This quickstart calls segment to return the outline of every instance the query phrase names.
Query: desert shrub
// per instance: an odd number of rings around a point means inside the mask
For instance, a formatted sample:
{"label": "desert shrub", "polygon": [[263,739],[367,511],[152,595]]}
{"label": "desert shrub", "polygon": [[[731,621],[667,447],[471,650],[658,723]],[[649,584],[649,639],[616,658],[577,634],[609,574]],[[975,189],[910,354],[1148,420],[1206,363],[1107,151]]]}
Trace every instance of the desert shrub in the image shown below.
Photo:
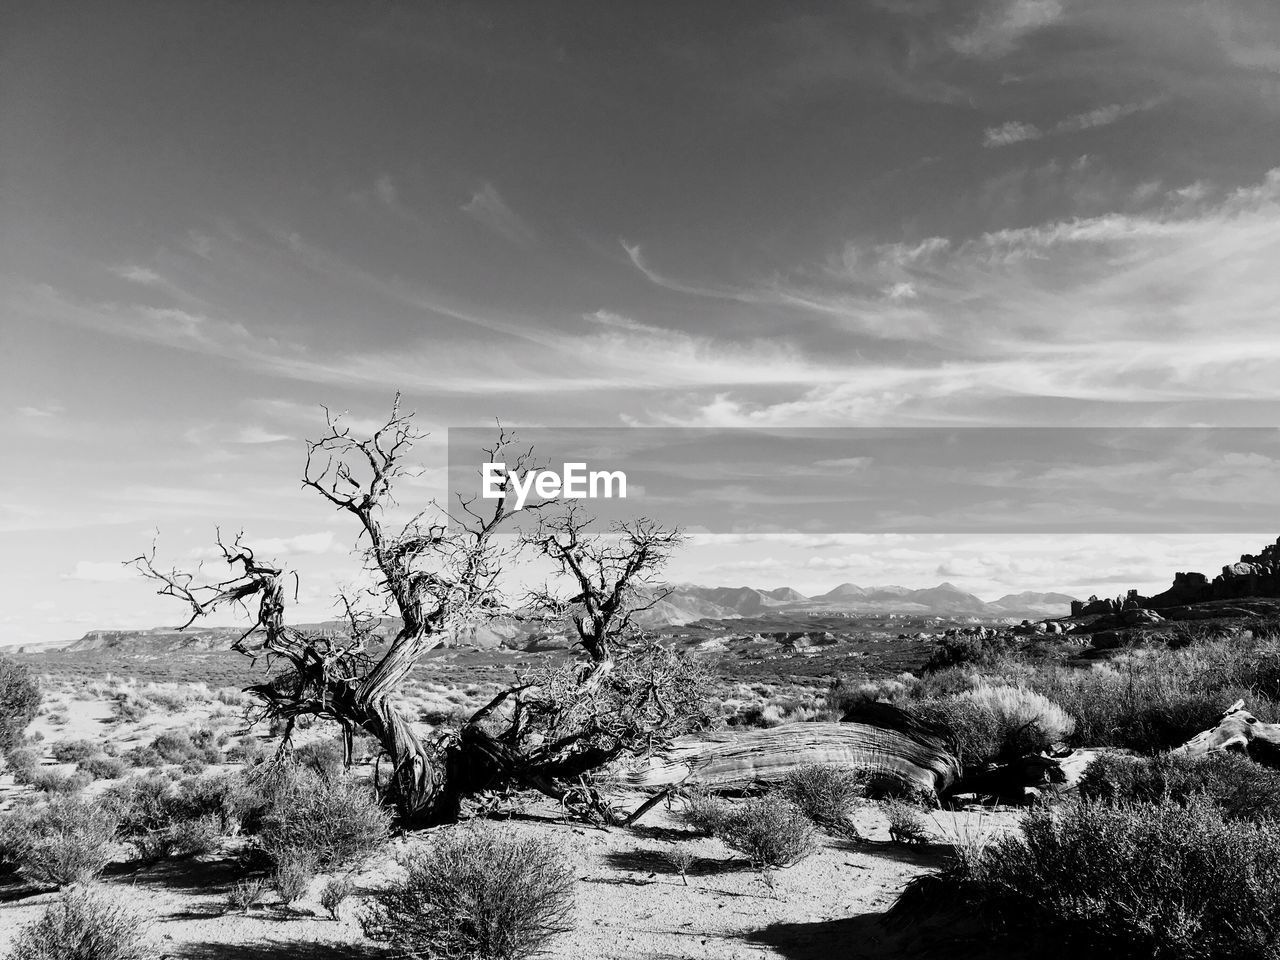
{"label": "desert shrub", "polygon": [[984,639],[972,636],[940,637],[935,649],[921,669],[927,673],[958,667],[970,667],[985,668],[997,666],[1013,644],[1010,640],[1000,637]]}
{"label": "desert shrub", "polygon": [[411,956],[465,957],[480,960],[518,960],[541,952],[553,936],[570,928],[575,873],[557,843],[548,839],[512,836],[486,826],[452,828],[435,836],[429,845],[405,858],[406,879],[375,894],[361,921],[367,935]]}
{"label": "desert shrub", "polygon": [[146,691],[146,698],[167,712],[180,712],[188,707],[192,700],[191,694],[187,691],[175,688],[168,688],[153,686],[147,686]]}
{"label": "desert shrub", "polygon": [[131,748],[122,755],[122,759],[131,767],[139,769],[153,769],[161,767],[166,763],[162,755],[149,745]]}
{"label": "desert shrub", "polygon": [[304,768],[309,769],[325,778],[334,778],[342,775],[346,772],[345,749],[340,739],[332,738],[328,739],[313,741],[295,749],[293,756],[294,762]]}
{"label": "desert shrub", "polygon": [[117,821],[112,811],[98,804],[72,797],[55,797],[42,807],[21,808],[4,816],[11,818],[4,831],[11,846],[10,856],[17,860],[23,872],[39,882],[59,886],[92,880],[100,874],[114,853]]}
{"label": "desert shrub", "polygon": [[848,819],[852,805],[865,794],[865,781],[856,771],[834,764],[808,764],[797,767],[788,773],[781,786],[781,792],[817,825],[846,834],[853,829]]}
{"label": "desert shrub", "polygon": [[267,755],[266,749],[258,740],[251,738],[245,738],[232,745],[226,750],[225,759],[228,763],[237,763],[249,766],[255,765],[265,759]]}
{"label": "desert shrub", "polygon": [[322,885],[319,896],[319,901],[323,909],[327,911],[334,920],[340,920],[340,910],[342,903],[346,901],[354,891],[354,883],[348,875],[330,878]]}
{"label": "desert shrub", "polygon": [[274,861],[285,852],[307,851],[315,855],[318,869],[324,870],[361,861],[384,843],[389,835],[390,814],[380,803],[370,787],[348,778],[326,779],[311,771],[295,767],[283,767],[263,779],[265,806],[258,829],[263,848]]}
{"label": "desert shrub", "polygon": [[199,787],[188,783],[178,784],[159,773],[132,777],[108,789],[103,796],[103,804],[114,812],[118,823],[118,834],[135,848],[138,858],[145,862],[154,862],[164,858],[207,854],[217,848],[225,828],[220,793],[216,799],[205,796]]}
{"label": "desert shrub", "polygon": [[188,760],[202,756],[201,749],[194,743],[189,733],[185,731],[167,731],[155,737],[150,745],[153,750],[158,753],[164,762],[180,764]]}
{"label": "desert shrub", "polygon": [[9,749],[5,754],[6,767],[17,783],[24,783],[29,782],[30,774],[37,769],[40,763],[40,759],[36,751],[28,747],[15,747]]}
{"label": "desert shrub", "polygon": [[267,890],[267,881],[260,877],[242,880],[233,885],[227,894],[227,905],[229,909],[237,909],[246,915],[252,907],[261,901]]}
{"label": "desert shrub", "polygon": [[277,855],[271,882],[285,904],[292,904],[305,897],[317,872],[317,856],[313,851],[300,849],[286,849]]}
{"label": "desert shrub", "polygon": [[928,842],[932,836],[928,823],[918,807],[898,799],[890,799],[882,802],[881,809],[887,819],[890,838],[893,842],[905,844],[919,844]]}
{"label": "desert shrub", "polygon": [[26,728],[35,717],[39,709],[41,697],[38,684],[25,667],[5,657],[0,657],[0,751],[7,751],[19,743]]}
{"label": "desert shrub", "polygon": [[1065,708],[1077,721],[1074,742],[1083,745],[1124,747],[1147,753],[1180,745],[1199,732],[1215,725],[1225,707],[1241,697],[1261,720],[1280,721],[1280,644],[1243,635],[1195,642],[1175,650],[1164,646],[1126,650],[1109,662],[1087,670],[1056,668],[1046,669],[1030,679],[1029,684]]}
{"label": "desert shrub", "polygon": [[9,956],[13,960],[141,960],[151,955],[144,942],[145,924],[140,917],[118,904],[118,900],[107,892],[86,886],[71,888],[35,921],[21,930],[13,942]]}
{"label": "desert shrub", "polygon": [[1074,730],[1075,721],[1067,712],[1041,694],[1022,687],[982,685],[953,696],[911,704],[911,709],[922,718],[947,728],[958,757],[964,765],[974,766],[993,761],[1009,761],[1025,754],[1039,752],[1066,741]]}
{"label": "desert shrub", "polygon": [[221,843],[222,832],[216,819],[208,816],[194,819],[178,820],[166,826],[136,833],[130,839],[140,860],[147,863],[154,863],[164,859],[206,855],[215,852]]}
{"label": "desert shrub", "polygon": [[706,836],[714,836],[720,825],[729,812],[729,804],[724,800],[706,791],[694,788],[685,796],[685,804],[681,812],[681,819],[696,832]]}
{"label": "desert shrub", "polygon": [[1199,798],[1216,805],[1227,819],[1264,820],[1280,819],[1280,774],[1242,756],[1223,751],[1197,757],[1173,753],[1150,757],[1103,755],[1092,763],[1080,780],[1079,791],[1082,797],[1115,803],[1170,801],[1185,805]]}
{"label": "desert shrub", "polygon": [[94,779],[116,779],[124,776],[128,768],[126,763],[118,757],[110,757],[103,755],[97,755],[86,758],[79,763],[77,770]]}
{"label": "desert shrub", "polygon": [[113,717],[118,722],[138,722],[144,719],[155,706],[151,701],[136,696],[128,692],[121,692],[114,697],[112,708]]}
{"label": "desert shrub", "polygon": [[227,706],[237,707],[242,706],[248,702],[248,697],[244,692],[237,688],[231,687],[224,687],[214,691],[214,698],[220,703]]}
{"label": "desert shrub", "polygon": [[63,726],[69,723],[69,717],[65,709],[57,709],[49,712],[45,719],[50,726]]}
{"label": "desert shrub", "polygon": [[1225,960],[1272,960],[1280,954],[1280,832],[1270,825],[1226,820],[1208,803],[1110,804],[1083,801],[1058,812],[1038,808],[1023,817],[1020,834],[993,840],[972,856],[958,859],[936,877],[913,881],[893,911],[916,922],[943,904],[989,922],[990,932],[1016,939],[1021,949],[1043,955]]}
{"label": "desert shrub", "polygon": [[214,772],[185,778],[176,784],[176,803],[180,816],[187,818],[214,817],[218,823],[222,833],[234,833],[242,828],[246,814],[255,802],[253,794],[240,775],[226,772]]}
{"label": "desert shrub", "polygon": [[716,827],[714,835],[732,849],[742,852],[756,868],[763,870],[791,865],[811,854],[816,846],[813,826],[800,809],[779,794],[772,793],[728,805],[728,811]]}
{"label": "desert shrub", "polygon": [[56,761],[63,763],[76,763],[98,753],[98,748],[94,743],[86,739],[62,739],[51,744],[50,753]]}
{"label": "desert shrub", "polygon": [[664,851],[662,857],[674,868],[681,878],[683,884],[688,887],[688,880],[687,875],[688,871],[696,861],[697,857],[689,845],[680,843],[673,846]]}
{"label": "desert shrub", "polygon": [[54,795],[73,795],[78,793],[92,782],[91,776],[80,771],[66,772],[54,769],[44,768],[32,771],[26,781],[39,792]]}

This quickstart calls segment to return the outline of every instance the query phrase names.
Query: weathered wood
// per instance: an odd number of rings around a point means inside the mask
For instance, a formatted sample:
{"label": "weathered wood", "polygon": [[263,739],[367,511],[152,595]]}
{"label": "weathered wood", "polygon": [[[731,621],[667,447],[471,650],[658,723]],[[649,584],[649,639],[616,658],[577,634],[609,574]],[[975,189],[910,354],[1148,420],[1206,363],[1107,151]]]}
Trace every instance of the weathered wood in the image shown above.
{"label": "weathered wood", "polygon": [[1244,753],[1257,761],[1270,767],[1280,768],[1280,725],[1261,722],[1246,709],[1243,700],[1238,700],[1225,711],[1216,726],[1202,732],[1172,752],[1193,756],[1200,756],[1219,751],[1235,751]]}
{"label": "weathered wood", "polygon": [[1044,753],[1026,755],[1011,763],[991,764],[980,770],[968,771],[956,788],[955,799],[961,800],[969,796],[1023,799],[1028,795],[1028,788],[1034,788],[1029,795],[1035,795],[1039,792],[1066,793],[1074,790],[1091,763],[1105,753],[1125,752],[1107,748],[1080,748],[1056,754]]}
{"label": "weathered wood", "polygon": [[742,789],[779,781],[799,766],[817,763],[836,764],[881,776],[902,785],[936,795],[944,793],[960,778],[959,762],[943,748],[896,730],[852,722],[799,722],[772,728],[678,737],[667,750],[644,761],[625,775],[629,785],[639,788],[656,788],[690,783],[713,789]]}

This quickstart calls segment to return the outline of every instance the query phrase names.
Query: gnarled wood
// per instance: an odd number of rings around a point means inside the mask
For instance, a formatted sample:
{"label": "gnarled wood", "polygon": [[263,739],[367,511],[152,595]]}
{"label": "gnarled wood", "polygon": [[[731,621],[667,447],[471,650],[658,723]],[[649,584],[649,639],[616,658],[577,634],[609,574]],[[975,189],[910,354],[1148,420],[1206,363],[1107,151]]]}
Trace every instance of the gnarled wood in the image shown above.
{"label": "gnarled wood", "polygon": [[1253,759],[1270,767],[1280,768],[1280,725],[1261,722],[1246,709],[1243,700],[1238,700],[1227,709],[1215,726],[1198,734],[1172,752],[1194,756],[1201,756],[1217,751],[1234,751],[1244,753]]}
{"label": "gnarled wood", "polygon": [[781,780],[791,771],[806,764],[836,764],[884,777],[903,786],[936,795],[944,794],[960,777],[958,760],[937,744],[897,730],[853,722],[799,722],[766,729],[687,736],[675,739],[670,747],[626,773],[626,782],[636,788],[656,788],[691,783],[713,789],[744,789]]}

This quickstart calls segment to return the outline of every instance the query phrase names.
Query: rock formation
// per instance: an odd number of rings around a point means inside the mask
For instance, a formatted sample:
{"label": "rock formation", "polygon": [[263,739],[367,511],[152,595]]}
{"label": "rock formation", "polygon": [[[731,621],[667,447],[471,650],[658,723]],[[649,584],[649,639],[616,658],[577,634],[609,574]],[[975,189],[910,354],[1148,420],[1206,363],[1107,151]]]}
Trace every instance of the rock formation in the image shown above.
{"label": "rock formation", "polygon": [[1249,597],[1280,598],[1280,537],[1275,543],[1267,545],[1259,555],[1243,554],[1238,562],[1224,566],[1221,573],[1210,580],[1205,574],[1197,572],[1178,572],[1169,590],[1151,597],[1142,597],[1133,589],[1124,597],[1100,600],[1096,597],[1072,603],[1072,616],[1099,614],[1114,614],[1133,609],[1156,610],[1212,601],[1237,599]]}

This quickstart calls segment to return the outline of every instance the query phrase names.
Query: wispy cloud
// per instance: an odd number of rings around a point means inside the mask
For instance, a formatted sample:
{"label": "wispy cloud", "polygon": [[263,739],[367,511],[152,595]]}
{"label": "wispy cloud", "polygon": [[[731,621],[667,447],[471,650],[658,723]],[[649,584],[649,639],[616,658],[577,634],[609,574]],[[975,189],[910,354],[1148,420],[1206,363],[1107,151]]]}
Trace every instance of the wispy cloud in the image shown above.
{"label": "wispy cloud", "polygon": [[1055,23],[1063,16],[1064,10],[1061,0],[995,0],[983,8],[975,24],[954,36],[951,41],[953,48],[965,56],[983,59],[991,59],[1003,56],[1015,50],[1023,39],[1036,31]]}
{"label": "wispy cloud", "polygon": [[135,579],[139,577],[137,570],[128,564],[111,561],[89,561],[81,560],[76,563],[72,571],[62,575],[62,579],[92,582],[111,583],[120,582]]}
{"label": "wispy cloud", "polygon": [[536,239],[536,233],[532,227],[509,206],[492,183],[484,183],[461,208],[465,212],[482,224],[512,242],[523,245],[531,244]]}
{"label": "wispy cloud", "polygon": [[983,144],[987,149],[1009,146],[1017,143],[1042,139],[1046,136],[1058,136],[1108,126],[1130,116],[1150,110],[1159,105],[1163,101],[1157,98],[1140,102],[1124,104],[1112,103],[1069,116],[1056,123],[1045,131],[1034,124],[1020,121],[1010,121],[996,127],[984,129]]}
{"label": "wispy cloud", "polygon": [[1001,147],[1027,141],[1040,139],[1043,135],[1042,131],[1033,124],[1016,121],[1009,121],[997,127],[988,128],[984,131],[983,144],[987,148]]}

